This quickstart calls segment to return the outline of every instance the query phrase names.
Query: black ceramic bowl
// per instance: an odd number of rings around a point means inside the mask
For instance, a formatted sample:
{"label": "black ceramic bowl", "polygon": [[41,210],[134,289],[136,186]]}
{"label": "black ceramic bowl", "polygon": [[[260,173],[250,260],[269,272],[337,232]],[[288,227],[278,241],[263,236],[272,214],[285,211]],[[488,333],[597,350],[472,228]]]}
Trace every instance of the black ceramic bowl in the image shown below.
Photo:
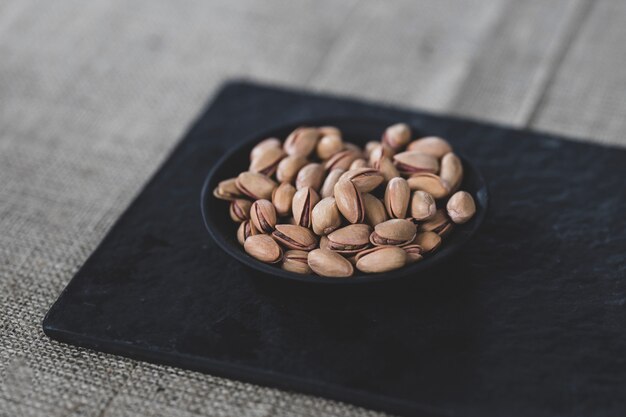
{"label": "black ceramic bowl", "polygon": [[[481,175],[471,163],[460,155],[464,168],[464,180],[461,188],[471,194],[475,199],[477,211],[474,217],[465,224],[456,226],[452,233],[448,236],[436,252],[420,261],[406,266],[400,269],[380,274],[364,274],[355,269],[355,275],[350,278],[327,278],[314,275],[302,275],[283,270],[278,266],[263,263],[246,254],[236,237],[238,225],[230,219],[228,202],[216,199],[211,193],[220,181],[237,176],[241,171],[245,171],[249,165],[249,155],[252,148],[261,140],[268,137],[276,137],[284,140],[291,131],[301,125],[316,126],[332,125],[341,129],[344,139],[363,147],[367,141],[379,139],[385,128],[395,122],[375,120],[338,119],[307,121],[280,127],[259,133],[240,144],[223,156],[211,170],[204,184],[201,195],[201,206],[202,214],[207,230],[220,247],[237,260],[261,273],[284,279],[314,283],[335,284],[352,284],[383,281],[410,276],[419,277],[420,273],[449,258],[471,239],[482,222],[486,213],[488,197],[486,184]],[[418,129],[413,129],[414,137],[425,136],[429,132],[422,132]]]}

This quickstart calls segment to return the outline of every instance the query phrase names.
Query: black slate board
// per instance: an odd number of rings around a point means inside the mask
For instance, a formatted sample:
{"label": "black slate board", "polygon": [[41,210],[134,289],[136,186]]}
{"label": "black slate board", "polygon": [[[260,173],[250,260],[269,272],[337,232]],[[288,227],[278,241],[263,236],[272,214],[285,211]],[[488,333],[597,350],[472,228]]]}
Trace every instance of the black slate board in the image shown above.
{"label": "black slate board", "polygon": [[[347,100],[236,82],[226,85],[170,157],[75,276],[44,319],[44,331],[50,337],[73,344],[127,356],[328,397],[404,415],[517,416],[625,415],[626,411],[626,183],[626,151],[577,143],[546,135]],[[323,117],[373,117],[407,121],[427,131],[447,138],[480,168],[490,186],[490,211],[479,235],[452,263],[417,279],[355,287],[315,286],[258,276],[225,255],[207,235],[200,216],[199,192],[209,168],[229,146],[257,132],[282,124]]]}

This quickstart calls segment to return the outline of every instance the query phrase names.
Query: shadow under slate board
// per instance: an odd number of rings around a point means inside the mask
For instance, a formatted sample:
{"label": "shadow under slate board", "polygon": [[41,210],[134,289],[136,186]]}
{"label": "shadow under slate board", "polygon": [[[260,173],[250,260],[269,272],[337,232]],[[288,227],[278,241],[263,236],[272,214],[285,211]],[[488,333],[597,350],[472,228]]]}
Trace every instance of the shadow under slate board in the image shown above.
{"label": "shadow under slate board", "polygon": [[[54,339],[97,350],[326,397],[402,415],[513,416],[625,415],[626,411],[626,221],[626,151],[572,142],[552,136],[372,104],[234,81],[223,88],[168,159],[67,286],[44,320],[44,332]],[[490,187],[490,207],[484,225],[472,242],[448,264],[420,277],[375,285],[336,287],[287,282],[256,274],[225,255],[209,237],[200,218],[199,195],[205,177],[215,160],[238,141],[277,125],[328,117],[369,117],[408,122],[426,133],[446,137],[481,170]]]}

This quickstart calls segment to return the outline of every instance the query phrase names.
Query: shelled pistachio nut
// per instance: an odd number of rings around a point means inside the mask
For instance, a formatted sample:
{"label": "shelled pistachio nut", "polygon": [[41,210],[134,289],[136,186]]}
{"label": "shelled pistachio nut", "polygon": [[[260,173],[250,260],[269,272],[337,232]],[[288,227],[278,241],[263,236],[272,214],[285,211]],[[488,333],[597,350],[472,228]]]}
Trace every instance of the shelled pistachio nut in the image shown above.
{"label": "shelled pistachio nut", "polygon": [[443,238],[452,230],[453,226],[452,222],[443,209],[438,209],[434,216],[419,225],[418,230],[420,232],[434,232]]}
{"label": "shelled pistachio nut", "polygon": [[363,193],[367,193],[373,190],[381,184],[384,180],[383,176],[377,169],[365,167],[350,170],[345,172],[339,179],[339,181],[344,180],[351,181],[356,187],[359,192]]}
{"label": "shelled pistachio nut", "polygon": [[357,159],[362,155],[358,152],[353,149],[346,149],[337,153],[327,160],[325,166],[325,170],[329,171],[337,168],[347,170],[355,159]]}
{"label": "shelled pistachio nut", "polygon": [[273,264],[281,261],[283,255],[283,251],[274,239],[270,236],[266,234],[256,234],[248,237],[244,243],[244,250],[251,256],[262,262]]}
{"label": "shelled pistachio nut", "polygon": [[289,250],[284,253],[282,262],[281,267],[284,270],[296,273],[303,274],[310,274],[312,271],[308,264],[308,252],[299,250]]}
{"label": "shelled pistachio nut", "polygon": [[456,192],[459,188],[463,179],[463,166],[459,157],[451,152],[443,156],[441,160],[441,164],[440,177],[448,186],[450,193]]}
{"label": "shelled pistachio nut", "polygon": [[328,250],[320,249],[316,249],[308,253],[308,263],[311,269],[317,274],[324,277],[334,277],[339,278],[350,277],[354,271],[352,264],[346,259],[337,253]]}
{"label": "shelled pistachio nut", "polygon": [[301,168],[297,175],[296,180],[296,189],[300,190],[303,188],[310,187],[317,191],[321,186],[325,176],[325,172],[324,168],[321,164],[317,163],[310,163]]}
{"label": "shelled pistachio nut", "polygon": [[255,159],[263,152],[268,149],[277,148],[281,149],[282,144],[279,138],[271,137],[263,140],[253,147],[250,154],[250,161]]}
{"label": "shelled pistachio nut", "polygon": [[418,232],[415,238],[411,243],[420,246],[423,254],[429,253],[435,251],[441,245],[442,239],[438,234],[434,232],[429,231],[427,232]]}
{"label": "shelled pistachio nut", "polygon": [[348,222],[353,223],[359,223],[363,222],[365,214],[364,207],[361,194],[353,183],[347,180],[341,180],[334,186],[334,195],[338,209]]}
{"label": "shelled pistachio nut", "polygon": [[368,193],[362,194],[362,199],[364,204],[365,212],[365,219],[368,224],[373,227],[380,223],[384,222],[388,219],[386,210],[384,205],[382,201],[373,195]]}
{"label": "shelled pistachio nut", "polygon": [[410,199],[411,192],[407,182],[404,178],[396,177],[390,180],[387,185],[384,196],[384,202],[388,215],[392,218],[398,218],[402,219],[406,217]]}
{"label": "shelled pistachio nut", "polygon": [[271,199],[272,192],[277,187],[277,183],[268,177],[264,175],[247,171],[239,174],[236,181],[236,185],[240,192],[255,200],[260,199]]}
{"label": "shelled pistachio nut", "polygon": [[316,235],[309,229],[301,226],[288,224],[277,224],[273,233],[272,234],[275,240],[288,249],[309,251],[315,248],[318,242]]}
{"label": "shelled pistachio nut", "polygon": [[393,245],[398,246],[406,244],[410,242],[415,238],[417,229],[415,224],[408,220],[404,219],[391,219],[375,226],[374,230],[371,234],[369,239],[371,243],[377,246],[384,245]]}
{"label": "shelled pistachio nut", "polygon": [[436,174],[439,170],[439,163],[438,159],[430,155],[421,153],[414,151],[406,151],[394,155],[393,160],[396,167],[401,174],[408,175],[425,172]]}
{"label": "shelled pistachio nut", "polygon": [[240,244],[243,245],[246,239],[251,236],[259,233],[255,228],[250,220],[244,220],[240,225],[237,232],[237,238]]}
{"label": "shelled pistachio nut", "polygon": [[400,268],[406,264],[407,258],[406,252],[401,248],[394,246],[380,246],[361,252],[356,256],[356,266],[358,270],[367,273],[379,273],[386,272]]}
{"label": "shelled pistachio nut", "polygon": [[323,183],[320,193],[322,198],[330,197],[334,195],[334,186],[338,181],[345,171],[344,169],[339,169],[337,168],[330,171],[326,177]]}
{"label": "shelled pistachio nut", "polygon": [[335,197],[327,197],[318,202],[314,207],[311,214],[311,223],[314,233],[318,235],[326,235],[332,232],[341,226],[341,216],[336,204]]}
{"label": "shelled pistachio nut", "polygon": [[461,224],[465,223],[472,218],[476,211],[475,203],[473,197],[468,193],[464,191],[458,191],[450,197],[446,206],[448,215],[453,222],[457,224]]}
{"label": "shelled pistachio nut", "polygon": [[250,211],[252,203],[248,200],[242,199],[236,199],[231,201],[229,211],[231,219],[236,222],[242,222],[250,218]]}
{"label": "shelled pistachio nut", "polygon": [[275,226],[277,221],[277,214],[274,205],[270,201],[263,199],[255,201],[252,205],[250,211],[250,218],[255,228],[263,233],[271,233]]}
{"label": "shelled pistachio nut", "polygon": [[285,182],[294,183],[297,175],[301,168],[302,168],[310,162],[306,158],[300,155],[291,155],[282,159],[279,163],[277,167],[276,176],[279,182]]}
{"label": "shelled pistachio nut", "polygon": [[328,249],[329,249],[335,252],[348,255],[355,254],[369,247],[370,243],[368,239],[373,229],[369,226],[364,224],[352,224],[336,230],[328,235]]}
{"label": "shelled pistachio nut", "polygon": [[452,148],[448,142],[444,139],[439,137],[433,136],[425,137],[412,141],[407,147],[407,151],[414,151],[430,155],[438,159],[442,158],[446,153],[452,152]]}
{"label": "shelled pistachio nut", "polygon": [[410,190],[419,190],[427,192],[435,199],[441,199],[447,197],[450,192],[447,183],[442,180],[439,176],[429,173],[418,173],[410,176],[407,180]]}
{"label": "shelled pistachio nut", "polygon": [[435,215],[437,209],[435,201],[432,195],[422,190],[414,191],[411,200],[411,208],[410,213],[413,218],[418,221],[423,221]]}
{"label": "shelled pistachio nut", "polygon": [[320,133],[318,129],[310,127],[301,127],[294,130],[286,139],[283,147],[286,153],[290,155],[300,155],[306,157],[315,149],[320,135]]}
{"label": "shelled pistachio nut", "polygon": [[325,133],[320,139],[317,144],[316,152],[318,157],[322,160],[328,159],[337,153],[344,149],[344,144],[340,134],[332,133]]}
{"label": "shelled pistachio nut", "polygon": [[276,171],[278,166],[281,161],[286,155],[284,151],[280,148],[269,148],[261,152],[260,152],[258,156],[252,160],[249,168],[249,172],[258,173],[268,176],[272,176]]}
{"label": "shelled pistachio nut", "polygon": [[296,191],[295,187],[291,184],[287,182],[283,182],[276,188],[274,190],[272,194],[272,203],[274,206],[278,215],[282,217],[287,216],[292,212],[292,201]]}
{"label": "shelled pistachio nut", "polygon": [[383,134],[381,142],[395,150],[399,150],[407,145],[410,139],[411,135],[411,130],[409,126],[404,123],[398,123],[388,127]]}
{"label": "shelled pistachio nut", "polygon": [[305,227],[311,227],[311,215],[313,208],[320,200],[319,194],[311,187],[303,187],[294,194],[292,205],[292,213],[296,224]]}
{"label": "shelled pistachio nut", "polygon": [[214,189],[213,194],[216,198],[229,201],[238,198],[242,196],[242,194],[239,190],[236,185],[236,178],[229,178],[231,179],[224,180],[218,183],[217,187]]}

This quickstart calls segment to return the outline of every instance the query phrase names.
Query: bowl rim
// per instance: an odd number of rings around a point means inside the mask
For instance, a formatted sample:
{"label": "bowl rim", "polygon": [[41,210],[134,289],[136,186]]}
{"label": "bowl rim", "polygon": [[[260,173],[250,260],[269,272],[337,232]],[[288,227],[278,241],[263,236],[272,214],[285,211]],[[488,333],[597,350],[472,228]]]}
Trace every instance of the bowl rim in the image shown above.
{"label": "bowl rim", "polygon": [[[484,221],[489,205],[489,195],[487,183],[481,173],[474,164],[457,151],[454,152],[461,160],[463,165],[473,172],[481,185],[477,192],[481,194],[481,209],[477,211],[476,216],[471,220],[474,224],[473,230],[463,236],[453,245],[439,249],[435,254],[422,260],[399,269],[381,273],[356,275],[346,278],[323,277],[313,274],[304,275],[284,270],[274,264],[267,264],[257,260],[246,253],[240,245],[236,248],[224,239],[214,221],[208,214],[207,199],[213,196],[210,186],[217,173],[227,160],[254,142],[272,136],[278,131],[294,129],[300,126],[322,126],[340,124],[348,122],[381,123],[394,124],[389,119],[374,117],[331,117],[327,118],[304,119],[276,125],[259,131],[246,137],[223,154],[211,167],[203,183],[200,195],[200,206],[203,223],[209,234],[219,247],[239,262],[263,274],[284,280],[302,282],[312,284],[348,285],[381,282],[399,279],[428,270],[440,264],[465,246],[477,232]],[[412,129],[416,127],[407,122]]]}

